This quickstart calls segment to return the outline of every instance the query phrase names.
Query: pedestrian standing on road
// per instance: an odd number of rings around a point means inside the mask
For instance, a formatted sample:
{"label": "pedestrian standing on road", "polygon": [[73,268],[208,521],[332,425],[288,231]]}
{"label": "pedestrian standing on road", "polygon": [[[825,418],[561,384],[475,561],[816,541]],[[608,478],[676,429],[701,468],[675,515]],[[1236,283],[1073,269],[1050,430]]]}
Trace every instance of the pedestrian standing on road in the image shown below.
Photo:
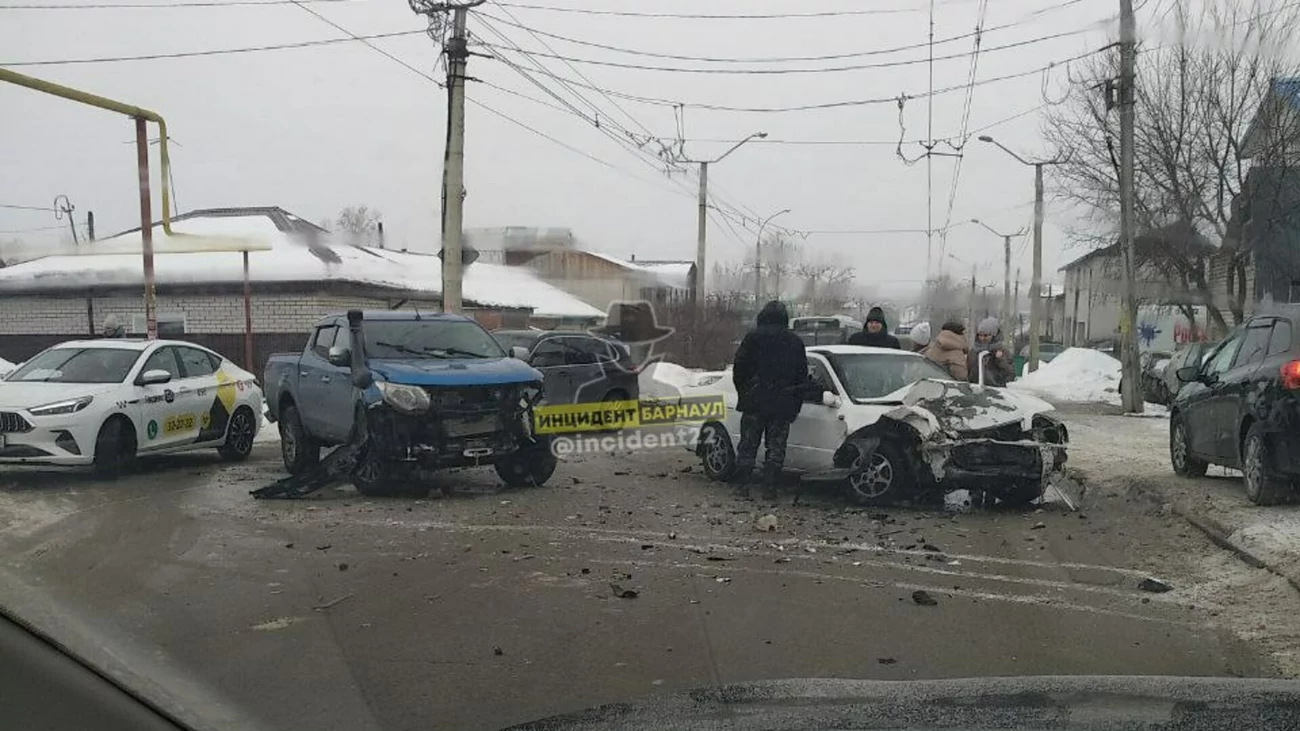
{"label": "pedestrian standing on road", "polygon": [[943,325],[939,333],[921,353],[928,359],[946,370],[954,380],[968,381],[968,371],[967,367],[969,347],[965,337],[965,327],[961,322],[949,321]]}
{"label": "pedestrian standing on road", "polygon": [[970,352],[967,366],[969,379],[972,383],[979,383],[979,363],[982,353],[990,353],[985,357],[984,372],[984,384],[1003,388],[1014,379],[1014,369],[1002,341],[999,321],[993,317],[986,317],[977,325],[975,346]]}
{"label": "pedestrian standing on road", "polygon": [[887,324],[883,309],[877,306],[871,308],[867,316],[862,330],[852,335],[848,340],[848,344],[856,345],[897,349],[901,349],[898,339],[889,333]]}
{"label": "pedestrian standing on road", "polygon": [[742,497],[748,497],[750,477],[754,468],[760,441],[765,445],[763,468],[763,499],[774,499],[784,463],[790,426],[799,413],[806,393],[811,385],[805,343],[789,329],[789,314],[784,303],[774,300],[767,303],[758,314],[755,328],[744,337],[734,358],[733,379],[738,395],[737,410],[742,413],[736,475]]}
{"label": "pedestrian standing on road", "polygon": [[912,348],[913,352],[921,352],[931,343],[931,325],[927,322],[921,322],[913,327],[909,334],[912,344]]}

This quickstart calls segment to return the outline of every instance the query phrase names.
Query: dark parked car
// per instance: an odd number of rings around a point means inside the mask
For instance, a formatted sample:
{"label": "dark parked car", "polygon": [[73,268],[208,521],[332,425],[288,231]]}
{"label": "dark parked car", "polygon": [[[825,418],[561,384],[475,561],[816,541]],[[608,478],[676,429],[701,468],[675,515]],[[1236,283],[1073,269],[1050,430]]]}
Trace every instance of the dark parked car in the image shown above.
{"label": "dark parked car", "polygon": [[[1066,349],[1064,345],[1060,343],[1040,341],[1039,350],[1039,357],[1041,362],[1045,363],[1049,362],[1062,353]],[[1026,345],[1021,348],[1020,356],[1028,358],[1030,351],[1030,346]]]}
{"label": "dark parked car", "polygon": [[832,315],[834,316],[804,316],[793,318],[791,322],[791,328],[807,346],[845,344],[850,336],[862,329],[862,323],[846,316]]}
{"label": "dark parked car", "polygon": [[1204,475],[1209,463],[1242,469],[1247,497],[1256,504],[1274,504],[1287,498],[1300,474],[1300,343],[1293,338],[1300,308],[1285,313],[1255,316],[1236,329],[1199,364],[1183,365],[1175,375],[1186,384],[1179,392],[1171,409],[1170,450],[1172,467],[1177,474],[1190,477]]}
{"label": "dark parked car", "polygon": [[499,330],[492,333],[497,342],[521,357],[544,375],[544,397],[547,403],[586,403],[603,401],[634,400],[639,397],[638,377],[641,369],[633,360],[629,349],[622,343],[586,333],[520,330]]}

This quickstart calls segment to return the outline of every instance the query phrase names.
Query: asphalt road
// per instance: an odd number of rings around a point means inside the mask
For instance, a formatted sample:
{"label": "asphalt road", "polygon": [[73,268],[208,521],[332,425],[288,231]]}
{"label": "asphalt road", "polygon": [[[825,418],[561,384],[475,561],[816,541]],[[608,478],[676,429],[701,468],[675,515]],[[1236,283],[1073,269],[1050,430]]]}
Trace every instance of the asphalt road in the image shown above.
{"label": "asphalt road", "polygon": [[[246,464],[226,465],[207,453],[149,463],[146,472],[110,484],[70,472],[6,471],[0,479],[0,547],[6,567],[63,606],[113,626],[114,639],[143,649],[277,729],[489,729],[588,706],[721,682],[798,677],[893,679],[1052,674],[1273,675],[1276,669],[1266,656],[1217,620],[1218,611],[1187,592],[1139,592],[1138,582],[1165,565],[1134,549],[1135,541],[1194,540],[1160,517],[1137,514],[1122,500],[1091,484],[1079,514],[1057,504],[1022,512],[849,508],[836,494],[817,494],[776,507],[735,499],[726,487],[706,481],[693,457],[678,449],[575,458],[563,464],[547,488],[501,489],[490,469],[447,474],[452,498],[369,500],[344,487],[300,501],[257,502],[246,492],[282,475],[276,444],[266,444]],[[755,521],[771,513],[777,529],[759,533]],[[926,591],[938,604],[924,607],[913,600],[913,592]]]}

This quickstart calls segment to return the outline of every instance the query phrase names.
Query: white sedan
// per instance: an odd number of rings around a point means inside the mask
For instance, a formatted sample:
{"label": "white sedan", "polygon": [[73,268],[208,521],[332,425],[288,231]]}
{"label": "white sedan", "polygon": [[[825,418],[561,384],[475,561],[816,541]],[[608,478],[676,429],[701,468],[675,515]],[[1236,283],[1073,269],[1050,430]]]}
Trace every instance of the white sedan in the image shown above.
{"label": "white sedan", "polygon": [[39,353],[0,381],[0,463],[30,463],[73,466],[92,465],[104,476],[116,476],[137,456],[215,447],[228,460],[242,460],[249,455],[261,421],[263,395],[253,375],[210,350],[191,343],[168,340],[101,339],[65,342]]}
{"label": "white sedan", "polygon": [[[808,347],[809,376],[816,385],[790,428],[785,467],[806,479],[843,482],[855,501],[873,503],[915,498],[918,494],[970,489],[1009,503],[1026,503],[1042,495],[1048,478],[1063,467],[1068,434],[1048,403],[1027,394],[952,380],[946,371],[918,354],[891,349],[846,345]],[[706,475],[720,481],[734,477],[741,415],[735,411],[736,395],[728,380],[712,386],[721,388],[728,407],[724,420],[703,424],[693,448],[701,458]],[[684,395],[697,396],[710,389],[705,387],[690,389]]]}

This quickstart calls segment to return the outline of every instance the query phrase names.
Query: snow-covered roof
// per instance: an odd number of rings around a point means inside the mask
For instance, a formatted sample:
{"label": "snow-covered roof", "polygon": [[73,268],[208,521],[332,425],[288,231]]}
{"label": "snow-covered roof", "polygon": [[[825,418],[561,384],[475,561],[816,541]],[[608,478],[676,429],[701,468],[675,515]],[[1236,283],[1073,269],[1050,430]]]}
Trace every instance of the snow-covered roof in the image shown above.
{"label": "snow-covered roof", "polygon": [[653,274],[663,283],[668,286],[679,289],[688,289],[690,285],[690,278],[694,263],[681,261],[650,261],[644,262],[639,261],[635,263]]}
{"label": "snow-covered roof", "polygon": [[[179,218],[172,222],[173,232],[203,238],[234,235],[261,243],[264,249],[249,252],[250,279],[255,282],[327,282],[348,283],[435,297],[441,294],[441,261],[435,256],[335,243],[324,237],[312,238],[295,231],[282,231],[271,217],[260,212],[253,215]],[[138,230],[93,243],[81,254],[49,256],[0,269],[0,293],[17,294],[65,293],[99,287],[141,287],[144,283]],[[525,269],[477,262],[464,270],[463,300],[482,306],[531,308],[538,317],[601,318],[606,314],[564,291],[538,279]],[[242,256],[227,250],[196,253],[169,253],[160,224],[153,229],[154,242],[164,241],[155,257],[155,282],[159,285],[233,284],[243,282]]]}

